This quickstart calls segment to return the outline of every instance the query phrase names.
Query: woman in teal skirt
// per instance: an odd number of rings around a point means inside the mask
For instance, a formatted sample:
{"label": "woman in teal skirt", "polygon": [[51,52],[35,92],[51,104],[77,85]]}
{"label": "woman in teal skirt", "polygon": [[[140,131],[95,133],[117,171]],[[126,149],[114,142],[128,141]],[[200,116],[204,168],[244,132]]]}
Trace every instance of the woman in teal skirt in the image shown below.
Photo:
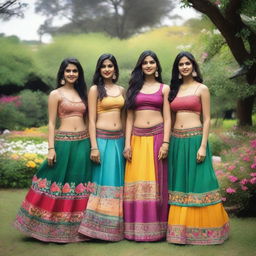
{"label": "woman in teal skirt", "polygon": [[168,159],[168,165],[169,201],[170,207],[168,221],[167,241],[171,243],[206,245],[223,243],[228,238],[229,228],[229,220],[226,212],[221,202],[221,196],[217,179],[212,165],[211,154],[207,141],[209,132],[210,122],[210,96],[208,88],[204,84],[197,63],[193,55],[188,52],[182,52],[177,55],[173,65],[171,85],[171,91],[169,97],[172,114],[172,122],[174,126],[170,143]]}
{"label": "woman in teal skirt", "polygon": [[122,154],[124,145],[122,118],[122,109],[124,105],[124,89],[116,84],[119,74],[118,66],[115,57],[110,54],[102,54],[98,60],[93,80],[94,85],[90,89],[88,98],[89,106],[89,126],[91,145],[91,159],[94,163],[93,165],[92,180],[95,185],[95,190],[90,196],[87,209],[79,230],[79,232],[87,236],[103,240],[114,241],[118,241],[123,239],[123,194],[124,172],[124,159]]}
{"label": "woman in teal skirt", "polygon": [[[79,234],[78,230],[86,208],[90,192],[94,190],[91,181],[90,145],[87,128],[85,123],[87,102],[87,93],[82,66],[77,59],[69,58],[62,61],[57,76],[57,88],[50,93],[48,104],[49,118],[48,133],[48,159],[44,161],[38,172],[34,175],[31,188],[27,194],[16,217],[15,224],[16,228],[24,233],[41,241],[63,243],[83,241],[88,240],[88,237]],[[57,116],[60,120],[60,128],[55,132],[56,120]]]}

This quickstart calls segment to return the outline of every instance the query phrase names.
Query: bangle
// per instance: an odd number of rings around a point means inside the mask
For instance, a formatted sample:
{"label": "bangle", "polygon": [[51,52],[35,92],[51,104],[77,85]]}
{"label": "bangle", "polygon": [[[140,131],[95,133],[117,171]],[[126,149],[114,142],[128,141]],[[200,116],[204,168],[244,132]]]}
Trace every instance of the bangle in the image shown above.
{"label": "bangle", "polygon": [[53,147],[49,147],[48,150],[53,149],[55,148]]}
{"label": "bangle", "polygon": [[92,146],[91,151],[96,150],[98,150],[98,148],[93,148]]}
{"label": "bangle", "polygon": [[166,141],[163,141],[162,144],[165,144],[163,143],[168,144],[170,143]]}

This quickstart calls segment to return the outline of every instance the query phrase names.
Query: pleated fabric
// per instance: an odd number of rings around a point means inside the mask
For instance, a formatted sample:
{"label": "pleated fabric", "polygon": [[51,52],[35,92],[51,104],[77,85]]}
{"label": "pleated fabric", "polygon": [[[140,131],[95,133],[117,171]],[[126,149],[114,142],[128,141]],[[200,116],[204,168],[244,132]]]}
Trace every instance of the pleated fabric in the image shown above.
{"label": "pleated fabric", "polygon": [[88,240],[89,238],[78,233],[78,229],[82,220],[88,201],[89,195],[94,190],[91,180],[91,162],[89,158],[90,150],[90,144],[87,132],[67,132],[59,131],[55,137],[56,162],[53,167],[48,166],[47,159],[43,162],[40,168],[33,178],[31,187],[27,194],[17,215],[14,224],[16,228],[27,235],[42,241],[62,243],[75,242]]}
{"label": "pleated fabric", "polygon": [[163,141],[163,124],[158,125],[150,128],[140,128],[134,127],[131,141],[132,155],[132,161],[126,163],[124,193],[124,207],[125,237],[126,239],[138,241],[155,241],[160,240],[166,237],[168,206],[167,175],[167,160],[158,160],[158,153]]}
{"label": "pleated fabric", "polygon": [[125,164],[123,154],[124,142],[123,131],[108,131],[97,129],[97,143],[100,153],[100,157],[101,161],[100,164],[93,164],[93,169],[92,180],[95,185],[95,190],[90,196],[85,214],[79,229],[79,232],[90,237],[110,241],[117,241],[122,240],[124,236],[123,217],[123,195],[124,173],[124,168]]}
{"label": "pleated fabric", "polygon": [[167,241],[171,243],[190,244],[196,244],[200,245],[207,244],[218,244],[222,243],[228,238],[229,230],[229,218],[221,202],[221,197],[218,182],[212,165],[211,154],[208,144],[205,159],[201,164],[196,162],[197,152],[201,144],[202,136],[202,127],[198,127],[188,129],[175,129],[172,135],[169,151],[168,160],[168,179],[169,201],[170,207],[168,221]]}

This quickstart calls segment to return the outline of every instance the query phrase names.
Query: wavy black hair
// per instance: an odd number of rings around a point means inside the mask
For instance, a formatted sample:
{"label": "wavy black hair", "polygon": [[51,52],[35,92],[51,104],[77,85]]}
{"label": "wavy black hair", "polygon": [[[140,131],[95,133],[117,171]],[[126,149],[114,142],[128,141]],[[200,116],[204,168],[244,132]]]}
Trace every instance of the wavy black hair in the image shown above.
{"label": "wavy black hair", "polygon": [[74,84],[74,88],[78,93],[82,101],[86,104],[87,104],[87,88],[86,83],[84,77],[84,72],[82,67],[79,61],[75,58],[67,58],[62,61],[57,74],[57,88],[59,88],[63,86],[61,83],[61,81],[64,77],[64,72],[66,68],[69,64],[72,64],[76,66],[78,70],[78,78],[76,82]]}
{"label": "wavy black hair", "polygon": [[106,90],[104,84],[104,79],[101,75],[100,68],[101,70],[102,65],[105,60],[109,60],[113,63],[114,67],[115,75],[115,79],[112,79],[113,83],[115,83],[118,81],[119,75],[119,70],[117,62],[115,57],[111,54],[102,54],[99,58],[97,62],[95,72],[93,78],[93,85],[94,83],[97,87],[99,96],[98,96],[100,100],[107,96]]}
{"label": "wavy black hair", "polygon": [[134,109],[135,107],[135,99],[142,87],[144,82],[145,76],[142,70],[142,66],[143,62],[146,57],[151,56],[155,61],[157,65],[158,77],[154,77],[158,82],[162,83],[162,78],[161,74],[162,70],[159,60],[157,56],[154,52],[150,50],[145,50],[147,51],[142,52],[132,72],[131,77],[129,81],[129,86],[127,90],[126,96],[126,100],[125,105],[126,109]]}
{"label": "wavy black hair", "polygon": [[174,61],[172,71],[172,75],[170,85],[169,101],[172,102],[176,96],[179,90],[180,86],[183,82],[183,81],[182,77],[180,80],[179,75],[179,71],[178,66],[181,58],[186,57],[192,62],[193,69],[197,74],[197,76],[192,78],[198,82],[202,83],[203,81],[203,79],[198,65],[195,59],[195,58],[190,52],[182,51],[176,57]]}

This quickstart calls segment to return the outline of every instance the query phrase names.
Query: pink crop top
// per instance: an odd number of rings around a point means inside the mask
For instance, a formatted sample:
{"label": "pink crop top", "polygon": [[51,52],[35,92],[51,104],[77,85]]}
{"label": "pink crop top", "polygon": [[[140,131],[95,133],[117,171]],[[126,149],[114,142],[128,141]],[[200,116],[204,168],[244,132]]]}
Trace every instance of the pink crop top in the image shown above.
{"label": "pink crop top", "polygon": [[70,100],[66,98],[60,93],[61,95],[61,100],[58,105],[58,117],[62,119],[63,118],[65,118],[75,116],[83,117],[83,116],[85,112],[86,108],[85,104],[81,101],[77,102],[70,101]]}
{"label": "pink crop top", "polygon": [[146,94],[141,92],[138,93],[135,99],[135,110],[153,110],[160,111],[162,110],[163,102],[163,97],[162,92],[163,84],[160,84],[160,87],[158,91],[154,93],[150,94]]}
{"label": "pink crop top", "polygon": [[201,100],[200,101],[200,96],[196,95],[189,95],[187,96],[175,97],[175,98],[170,104],[171,110],[175,112],[182,111],[190,111],[195,112],[200,114],[202,109]]}

